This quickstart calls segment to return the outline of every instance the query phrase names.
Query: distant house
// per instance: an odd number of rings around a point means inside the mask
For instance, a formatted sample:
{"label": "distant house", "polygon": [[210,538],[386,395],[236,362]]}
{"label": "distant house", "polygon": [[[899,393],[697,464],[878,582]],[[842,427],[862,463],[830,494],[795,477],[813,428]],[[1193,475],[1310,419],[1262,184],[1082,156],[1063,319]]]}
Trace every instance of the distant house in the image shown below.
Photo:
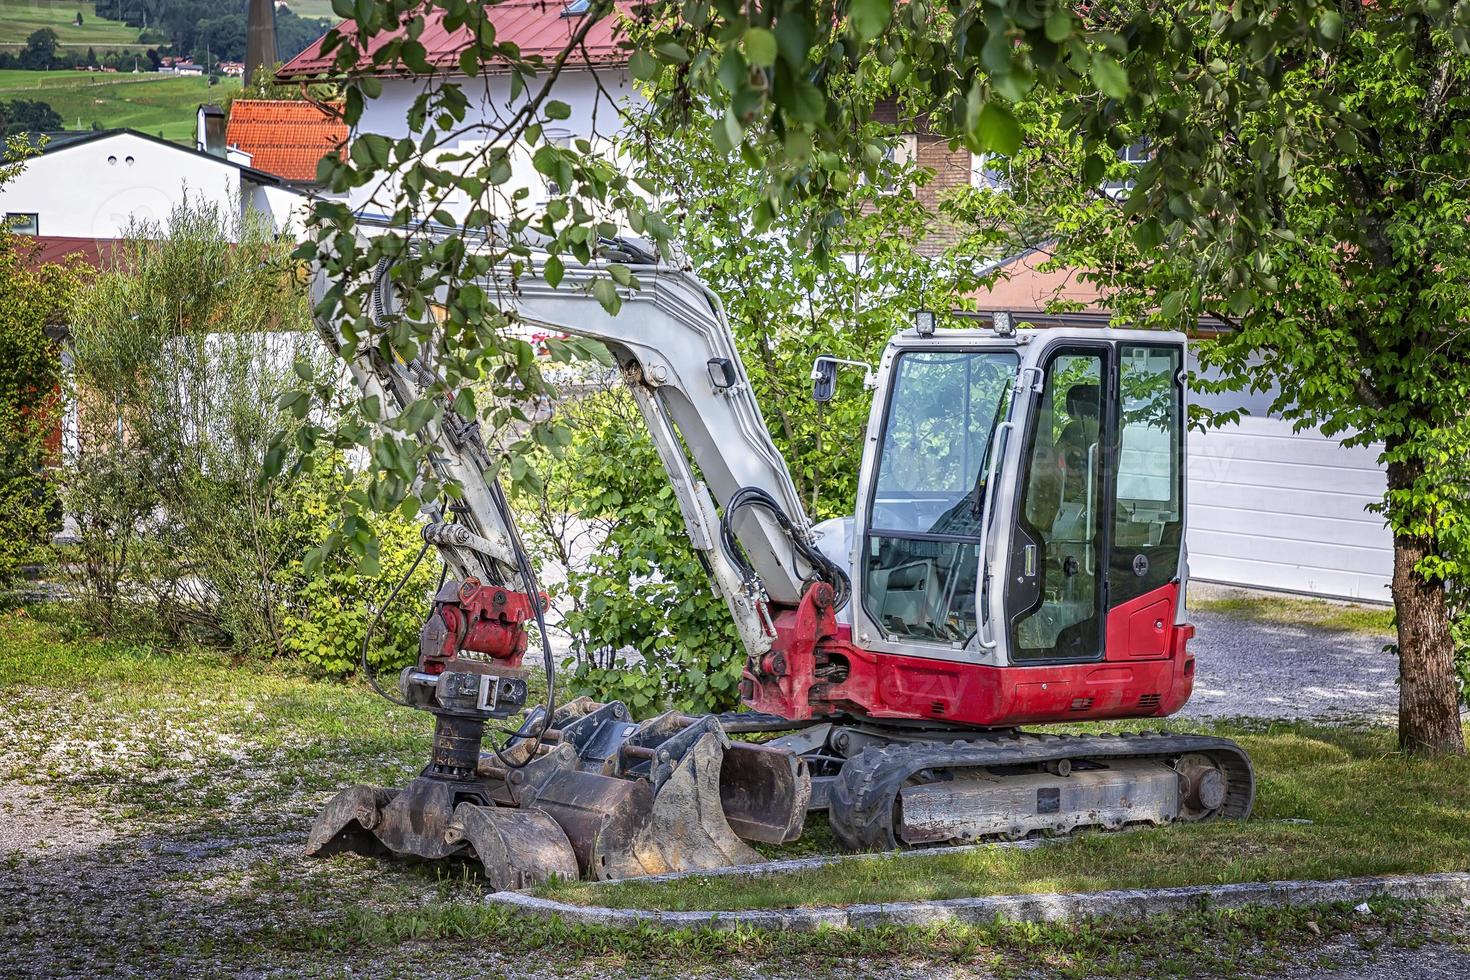
{"label": "distant house", "polygon": [[[556,98],[571,107],[569,117],[546,126],[545,135],[550,140],[590,139],[595,146],[605,146],[622,131],[618,108],[629,99],[638,97],[627,69],[629,49],[619,46],[620,18],[610,15],[592,26],[585,41],[569,59],[556,84]],[[491,68],[484,76],[471,79],[461,73],[458,59],[470,40],[467,30],[446,30],[443,10],[433,9],[418,40],[425,48],[427,61],[442,73],[441,80],[459,83],[470,102],[467,130],[443,151],[453,153],[485,147],[496,139],[496,121],[507,118],[528,96],[511,97],[509,72]],[[576,31],[589,6],[584,0],[506,0],[487,9],[499,42],[516,44],[524,56],[542,56],[549,61],[561,52]],[[397,138],[408,135],[407,110],[425,87],[423,77],[407,77],[402,70],[372,64],[370,54],[391,38],[386,34],[373,39],[368,54],[347,76],[375,75],[381,83],[381,95],[367,101],[358,129]],[[334,53],[323,56],[319,40],[278,70],[277,79],[285,83],[340,77],[333,65]],[[533,204],[547,200],[556,190],[532,165],[528,148],[511,145],[512,178],[504,188],[507,195],[525,187]],[[348,201],[356,207],[366,206],[373,188],[356,191]],[[469,209],[467,200],[449,203],[451,213]],[[351,20],[332,30],[351,30]]]}
{"label": "distant house", "polygon": [[[1381,517],[1366,511],[1368,505],[1382,499],[1387,484],[1377,446],[1350,449],[1312,428],[1296,431],[1292,423],[1269,411],[1278,391],[1213,395],[1191,393],[1191,400],[1217,410],[1245,409],[1248,413],[1239,423],[1188,434],[1187,539],[1190,572],[1198,580],[1343,598],[1388,602],[1393,566],[1392,538]],[[1109,319],[1109,299],[1076,268],[1054,268],[1045,252],[1034,248],[994,264],[999,280],[977,298],[981,309],[1010,312],[1019,321],[1105,327]],[[1044,313],[1059,302],[1082,312]]]}
{"label": "distant house", "polygon": [[249,209],[264,215],[278,233],[289,233],[305,203],[305,195],[277,176],[239,162],[128,129],[51,134],[40,155],[27,161],[19,176],[0,187],[0,210],[20,232],[49,239],[115,240],[125,237],[134,221],[164,221],[174,209],[186,201],[213,203],[228,215]]}
{"label": "distant house", "polygon": [[244,154],[253,168],[273,174],[293,186],[316,186],[318,164],[330,152],[344,149],[349,137],[348,128],[341,118],[341,105],[322,106],[303,100],[257,100],[237,99],[230,105],[223,142],[228,150]]}

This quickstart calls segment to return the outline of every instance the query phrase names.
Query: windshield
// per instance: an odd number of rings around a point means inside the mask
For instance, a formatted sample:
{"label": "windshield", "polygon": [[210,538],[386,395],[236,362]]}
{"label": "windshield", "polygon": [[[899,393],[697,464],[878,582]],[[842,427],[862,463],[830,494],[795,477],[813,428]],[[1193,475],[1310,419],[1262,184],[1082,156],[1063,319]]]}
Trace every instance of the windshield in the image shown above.
{"label": "windshield", "polygon": [[1009,405],[1010,389],[1018,363],[1013,351],[964,352],[927,351],[902,354],[897,361],[871,503],[864,559],[864,605],[869,615],[892,636],[946,642],[967,642],[974,636],[977,610],[978,552],[990,446]]}
{"label": "windshield", "polygon": [[916,532],[966,536],[979,533],[970,511],[979,509],[990,442],[1004,410],[1017,362],[1013,352],[914,352],[900,356],[884,431],[870,526],[892,532]]}

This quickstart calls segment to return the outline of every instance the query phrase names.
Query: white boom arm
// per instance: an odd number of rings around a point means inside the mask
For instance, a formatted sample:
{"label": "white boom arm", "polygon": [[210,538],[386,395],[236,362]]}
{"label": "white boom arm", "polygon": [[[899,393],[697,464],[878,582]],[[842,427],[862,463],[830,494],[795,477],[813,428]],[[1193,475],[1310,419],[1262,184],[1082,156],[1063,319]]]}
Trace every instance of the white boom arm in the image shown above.
{"label": "white boom arm", "polygon": [[[618,315],[609,314],[591,294],[590,283],[604,272],[600,262],[588,267],[568,263],[562,281],[554,288],[544,279],[540,257],[515,279],[499,267],[481,284],[493,301],[528,327],[603,341],[621,367],[671,481],[690,541],[709,566],[716,586],[730,608],[747,652],[755,657],[769,650],[773,632],[766,602],[794,605],[816,571],[799,555],[786,531],[762,508],[742,507],[731,526],[759,581],[747,582],[720,544],[720,512],[741,488],[758,488],[776,501],[803,542],[809,543],[810,525],[784,460],[772,442],[717,297],[692,275],[660,265],[638,246],[618,242],[642,288],[618,288],[623,302]],[[475,424],[445,407],[443,421],[426,426],[420,438],[434,449],[433,466],[465,489],[460,527],[431,524],[428,534],[460,577],[478,572],[494,581],[517,581],[508,515],[489,474],[493,465]],[[433,381],[433,368],[423,362],[384,364],[374,349],[360,349],[348,365],[364,393],[380,397],[386,419],[402,409]],[[318,321],[318,328],[335,351],[340,349],[335,326]],[[328,287],[319,269],[314,279],[314,298],[319,300]],[[379,285],[383,307],[390,305],[389,291]]]}

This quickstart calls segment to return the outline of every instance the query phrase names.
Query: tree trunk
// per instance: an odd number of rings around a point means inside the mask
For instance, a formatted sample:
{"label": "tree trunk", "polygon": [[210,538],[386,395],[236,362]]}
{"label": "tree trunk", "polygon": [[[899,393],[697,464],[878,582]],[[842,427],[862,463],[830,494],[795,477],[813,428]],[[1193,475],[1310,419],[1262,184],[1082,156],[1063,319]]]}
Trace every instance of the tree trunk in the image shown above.
{"label": "tree trunk", "polygon": [[1396,608],[1400,665],[1399,744],[1404,751],[1434,755],[1465,754],[1454,668],[1454,654],[1444,582],[1427,580],[1416,570],[1420,562],[1432,552],[1431,542],[1423,537],[1396,533],[1394,541],[1394,569],[1392,592]]}

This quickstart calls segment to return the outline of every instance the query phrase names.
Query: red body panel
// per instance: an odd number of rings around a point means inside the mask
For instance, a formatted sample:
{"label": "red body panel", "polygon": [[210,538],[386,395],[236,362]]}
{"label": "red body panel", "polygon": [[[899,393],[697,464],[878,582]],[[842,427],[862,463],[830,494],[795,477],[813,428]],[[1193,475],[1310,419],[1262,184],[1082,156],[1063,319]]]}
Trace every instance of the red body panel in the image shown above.
{"label": "red body panel", "polygon": [[999,727],[1079,720],[1163,716],[1182,708],[1192,692],[1195,664],[1186,647],[1194,627],[1173,622],[1178,585],[1172,584],[1113,608],[1106,619],[1106,657],[1102,662],[999,667],[869,651],[853,645],[849,627],[837,625],[831,610],[812,597],[823,585],[810,588],[799,609],[783,611],[776,619],[777,635],[772,653],[743,678],[742,694],[751,708],[796,720],[841,715],[885,719],[931,720],[976,727]]}

